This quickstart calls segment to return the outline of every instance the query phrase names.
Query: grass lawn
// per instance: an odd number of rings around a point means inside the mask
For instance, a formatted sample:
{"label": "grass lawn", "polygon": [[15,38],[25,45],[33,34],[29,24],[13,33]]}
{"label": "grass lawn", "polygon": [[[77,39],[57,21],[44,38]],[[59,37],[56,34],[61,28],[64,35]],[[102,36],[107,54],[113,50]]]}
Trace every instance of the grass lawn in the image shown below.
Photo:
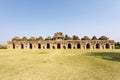
{"label": "grass lawn", "polygon": [[0,50],[0,80],[120,80],[120,50],[27,50]]}

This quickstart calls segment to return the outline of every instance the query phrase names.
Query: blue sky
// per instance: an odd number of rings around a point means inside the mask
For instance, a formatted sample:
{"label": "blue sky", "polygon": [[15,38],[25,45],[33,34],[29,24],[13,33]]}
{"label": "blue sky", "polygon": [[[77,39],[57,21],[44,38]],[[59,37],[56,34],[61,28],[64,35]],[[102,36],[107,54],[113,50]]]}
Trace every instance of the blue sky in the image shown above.
{"label": "blue sky", "polygon": [[90,37],[94,36],[95,35],[98,37],[105,35],[112,39],[116,41],[120,41],[120,0],[0,0],[0,44],[6,44],[8,40],[9,42],[13,37],[17,36],[21,38],[24,36],[28,37],[29,38],[32,36],[38,37],[41,36],[45,37],[50,36],[52,37],[55,32],[62,32],[71,36],[75,35],[74,34],[79,36],[81,38],[86,35]]}

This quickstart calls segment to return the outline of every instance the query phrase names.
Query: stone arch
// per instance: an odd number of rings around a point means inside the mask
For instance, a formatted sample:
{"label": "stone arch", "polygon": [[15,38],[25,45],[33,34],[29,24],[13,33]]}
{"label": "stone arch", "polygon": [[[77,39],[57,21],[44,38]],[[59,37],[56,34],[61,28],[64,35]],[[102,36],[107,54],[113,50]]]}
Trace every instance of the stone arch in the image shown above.
{"label": "stone arch", "polygon": [[50,44],[48,42],[47,47],[47,49],[50,49]]}
{"label": "stone arch", "polygon": [[15,49],[15,44],[13,42],[13,49]]}
{"label": "stone arch", "polygon": [[24,45],[22,43],[21,45],[21,49],[24,49]]}
{"label": "stone arch", "polygon": [[72,47],[70,43],[68,45],[68,49],[71,49]]}
{"label": "stone arch", "polygon": [[88,42],[86,45],[86,49],[90,49],[90,44]]}
{"label": "stone arch", "polygon": [[100,49],[100,44],[98,42],[96,45],[96,49]]}
{"label": "stone arch", "polygon": [[33,46],[30,42],[29,47],[31,50]]}
{"label": "stone arch", "polygon": [[57,44],[57,49],[60,49],[61,47],[60,43]]}
{"label": "stone arch", "polygon": [[110,48],[110,45],[107,43],[106,42],[105,48],[108,49]]}
{"label": "stone arch", "polygon": [[78,42],[77,47],[78,50],[79,48],[80,50],[81,46]]}
{"label": "stone arch", "polygon": [[41,49],[41,44],[39,42],[38,47],[38,49]]}

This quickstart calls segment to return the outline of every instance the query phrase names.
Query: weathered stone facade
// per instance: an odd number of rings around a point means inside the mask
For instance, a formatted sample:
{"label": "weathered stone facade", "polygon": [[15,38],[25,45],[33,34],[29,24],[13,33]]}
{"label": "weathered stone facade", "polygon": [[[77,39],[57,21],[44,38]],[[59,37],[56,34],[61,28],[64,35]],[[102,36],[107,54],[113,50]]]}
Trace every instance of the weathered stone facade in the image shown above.
{"label": "weathered stone facade", "polygon": [[12,41],[8,41],[7,48],[8,49],[37,49],[35,50],[42,49],[113,49],[115,48],[114,44],[114,40],[110,40],[106,37],[105,36],[101,36],[98,40],[95,35],[94,37],[93,35],[93,38],[91,39],[87,36],[82,37],[84,38],[79,39],[79,38],[75,36],[72,38],[66,35],[65,37],[63,34],[64,33],[58,32],[54,34],[53,38],[49,37],[48,37],[45,39],[44,40],[41,36],[38,38],[30,37],[32,38],[28,39],[25,37],[24,37],[21,39],[18,37],[13,38]]}

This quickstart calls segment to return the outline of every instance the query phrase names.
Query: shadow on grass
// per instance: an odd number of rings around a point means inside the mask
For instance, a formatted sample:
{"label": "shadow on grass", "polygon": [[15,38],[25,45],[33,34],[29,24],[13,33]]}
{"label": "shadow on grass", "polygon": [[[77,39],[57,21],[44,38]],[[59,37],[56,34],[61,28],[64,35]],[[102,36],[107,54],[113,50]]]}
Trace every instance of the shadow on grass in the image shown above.
{"label": "shadow on grass", "polygon": [[115,61],[120,62],[120,52],[93,52],[86,54],[89,56],[94,56],[98,58],[101,58],[107,60]]}

